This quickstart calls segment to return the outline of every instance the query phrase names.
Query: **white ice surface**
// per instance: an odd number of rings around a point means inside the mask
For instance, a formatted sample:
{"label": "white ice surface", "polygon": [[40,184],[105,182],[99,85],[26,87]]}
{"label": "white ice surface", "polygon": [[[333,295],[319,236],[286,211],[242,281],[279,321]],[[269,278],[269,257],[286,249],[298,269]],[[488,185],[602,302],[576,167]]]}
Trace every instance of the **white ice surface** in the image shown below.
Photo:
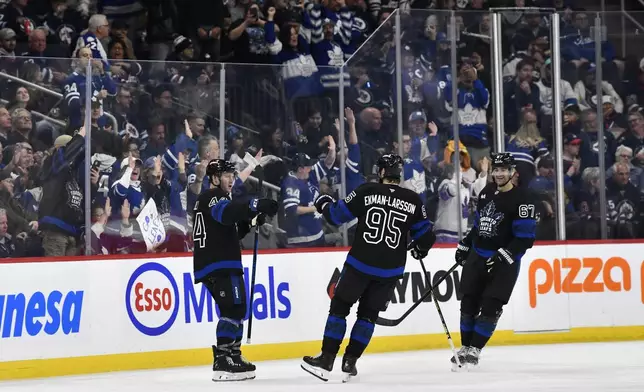
{"label": "white ice surface", "polygon": [[124,392],[185,392],[220,391],[261,392],[277,391],[282,392],[350,391],[354,392],[461,391],[483,392],[490,391],[588,392],[593,391],[644,391],[644,342],[630,342],[500,347],[489,347],[484,350],[480,368],[474,373],[452,373],[448,362],[452,352],[448,350],[440,350],[368,355],[358,361],[359,378],[347,384],[341,384],[339,376],[341,359],[337,358],[332,379],[324,383],[300,369],[300,360],[258,362],[257,380],[229,383],[212,383],[210,367],[198,367],[114,373],[10,382],[0,382],[0,392],[67,392],[72,391],[95,392],[113,391]]}

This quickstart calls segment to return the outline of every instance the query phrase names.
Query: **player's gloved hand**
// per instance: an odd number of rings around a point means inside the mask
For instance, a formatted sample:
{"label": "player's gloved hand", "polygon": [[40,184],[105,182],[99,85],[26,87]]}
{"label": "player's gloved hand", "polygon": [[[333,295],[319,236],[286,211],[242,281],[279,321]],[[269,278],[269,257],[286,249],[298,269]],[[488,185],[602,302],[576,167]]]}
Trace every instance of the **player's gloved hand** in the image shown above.
{"label": "player's gloved hand", "polygon": [[496,254],[491,257],[486,261],[486,265],[488,273],[492,273],[496,267],[501,263],[513,264],[514,260],[511,253],[507,250],[503,248],[498,249]]}
{"label": "player's gloved hand", "polygon": [[269,216],[273,216],[277,213],[279,208],[279,204],[275,200],[269,199],[252,199],[249,204],[251,211],[256,212],[263,213]]}
{"label": "player's gloved hand", "polygon": [[470,247],[465,245],[461,242],[459,242],[457,246],[457,249],[455,255],[455,262],[462,266],[464,265],[467,259],[470,249]]}
{"label": "player's gloved hand", "polygon": [[425,258],[428,254],[429,249],[423,248],[420,244],[413,242],[409,245],[408,249],[412,251],[411,252],[412,257],[418,260],[421,260]]}
{"label": "player's gloved hand", "polygon": [[315,200],[314,204],[318,213],[323,213],[323,209],[326,204],[329,203],[334,203],[335,201],[333,197],[329,195],[324,194],[320,196]]}
{"label": "player's gloved hand", "polygon": [[254,226],[261,226],[265,224],[266,222],[266,215],[262,213],[262,214],[257,215],[257,217],[253,220]]}

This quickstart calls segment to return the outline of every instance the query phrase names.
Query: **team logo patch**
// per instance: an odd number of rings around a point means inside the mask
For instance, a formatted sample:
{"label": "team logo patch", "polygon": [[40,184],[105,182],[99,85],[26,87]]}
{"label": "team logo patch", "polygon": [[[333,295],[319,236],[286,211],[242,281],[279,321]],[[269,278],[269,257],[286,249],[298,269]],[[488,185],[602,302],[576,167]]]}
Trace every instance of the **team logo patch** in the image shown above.
{"label": "team logo patch", "polygon": [[498,233],[498,228],[504,217],[504,214],[501,212],[497,212],[496,209],[495,203],[492,201],[486,205],[480,213],[480,216],[478,230],[480,236],[490,238],[495,237]]}

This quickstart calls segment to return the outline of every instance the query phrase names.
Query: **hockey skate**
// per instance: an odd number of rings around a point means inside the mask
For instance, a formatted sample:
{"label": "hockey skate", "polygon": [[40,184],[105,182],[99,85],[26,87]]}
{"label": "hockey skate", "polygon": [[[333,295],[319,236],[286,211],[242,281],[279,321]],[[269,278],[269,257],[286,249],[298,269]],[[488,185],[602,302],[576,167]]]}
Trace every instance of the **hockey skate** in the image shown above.
{"label": "hockey skate", "polygon": [[474,347],[469,347],[465,356],[464,361],[464,367],[466,367],[468,371],[476,369],[478,367],[480,354],[481,353],[481,349]]}
{"label": "hockey skate", "polygon": [[256,367],[254,364],[247,360],[239,353],[232,353],[231,357],[234,363],[242,367],[246,374],[246,379],[255,379],[256,375],[255,373]]}
{"label": "hockey skate", "polygon": [[236,363],[230,355],[230,352],[217,349],[217,347],[213,346],[214,359],[212,380],[216,382],[225,381],[242,381],[248,379],[247,370],[247,366]]}
{"label": "hockey skate", "polygon": [[358,375],[357,369],[355,365],[358,358],[350,356],[345,355],[342,360],[342,367],[343,377],[342,382],[345,383],[350,381],[354,377]]}
{"label": "hockey skate", "polygon": [[329,375],[333,368],[335,357],[335,355],[322,352],[318,356],[314,357],[308,356],[303,357],[303,361],[301,365],[301,368],[316,377],[326,382],[329,378]]}
{"label": "hockey skate", "polygon": [[[465,364],[465,358],[468,351],[470,347],[468,346],[462,346],[458,351],[456,354],[458,358],[458,362],[457,362],[455,357],[453,356],[451,357],[452,371],[455,372],[459,371]],[[459,366],[460,363],[460,368]]]}

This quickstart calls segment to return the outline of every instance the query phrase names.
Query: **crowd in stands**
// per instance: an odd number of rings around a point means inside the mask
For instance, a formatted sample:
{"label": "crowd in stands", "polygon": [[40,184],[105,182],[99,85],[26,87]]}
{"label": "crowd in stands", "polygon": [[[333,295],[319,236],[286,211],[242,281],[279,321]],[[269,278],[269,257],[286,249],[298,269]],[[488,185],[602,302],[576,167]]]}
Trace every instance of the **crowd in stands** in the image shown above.
{"label": "crowd in stands", "polygon": [[[447,0],[384,1],[378,0],[0,0],[0,42],[0,258],[79,255],[89,246],[94,254],[116,254],[189,251],[191,247],[191,211],[198,192],[210,186],[205,170],[207,162],[224,152],[240,169],[232,197],[244,198],[265,191],[283,204],[278,218],[261,228],[261,247],[335,246],[342,243],[341,229],[327,225],[312,205],[319,193],[338,194],[342,177],[348,194],[364,181],[377,181],[373,167],[381,154],[404,150],[404,185],[422,195],[441,242],[457,242],[459,227],[466,233],[479,192],[489,180],[489,158],[494,139],[489,6],[519,7],[503,13],[503,103],[505,147],[517,160],[516,185],[535,190],[540,220],[538,239],[554,239],[556,219],[550,14],[520,7],[554,7],[561,13],[561,55],[566,227],[568,239],[600,238],[599,177],[606,176],[608,238],[640,238],[644,232],[644,59],[617,55],[613,41],[602,41],[602,96],[597,96],[594,38],[587,11],[566,0],[463,1]],[[167,235],[150,249],[137,218],[152,199]],[[606,173],[598,168],[597,104],[603,108]],[[460,168],[454,167],[453,110],[459,112]],[[402,95],[396,96],[396,44],[401,45]],[[91,239],[85,238],[85,198],[91,197]],[[403,138],[398,141],[396,125],[398,100],[402,100]],[[401,42],[395,41],[393,12],[400,8]],[[449,35],[448,22],[449,10],[456,9],[456,38]],[[452,75],[452,40],[456,42],[458,75]],[[85,136],[91,134],[91,162],[85,162]],[[257,176],[262,176],[268,188],[258,189]],[[219,140],[220,121],[224,123],[225,140]],[[345,173],[340,173],[340,156],[345,156]],[[84,128],[86,112],[90,117],[91,131]],[[340,108],[340,88],[344,93],[345,108]],[[87,196],[83,190],[89,180],[92,192]],[[456,183],[456,170],[461,170],[461,184]],[[356,223],[347,224],[350,237]],[[338,144],[343,127],[345,144]],[[451,83],[458,83],[454,97]]]}

